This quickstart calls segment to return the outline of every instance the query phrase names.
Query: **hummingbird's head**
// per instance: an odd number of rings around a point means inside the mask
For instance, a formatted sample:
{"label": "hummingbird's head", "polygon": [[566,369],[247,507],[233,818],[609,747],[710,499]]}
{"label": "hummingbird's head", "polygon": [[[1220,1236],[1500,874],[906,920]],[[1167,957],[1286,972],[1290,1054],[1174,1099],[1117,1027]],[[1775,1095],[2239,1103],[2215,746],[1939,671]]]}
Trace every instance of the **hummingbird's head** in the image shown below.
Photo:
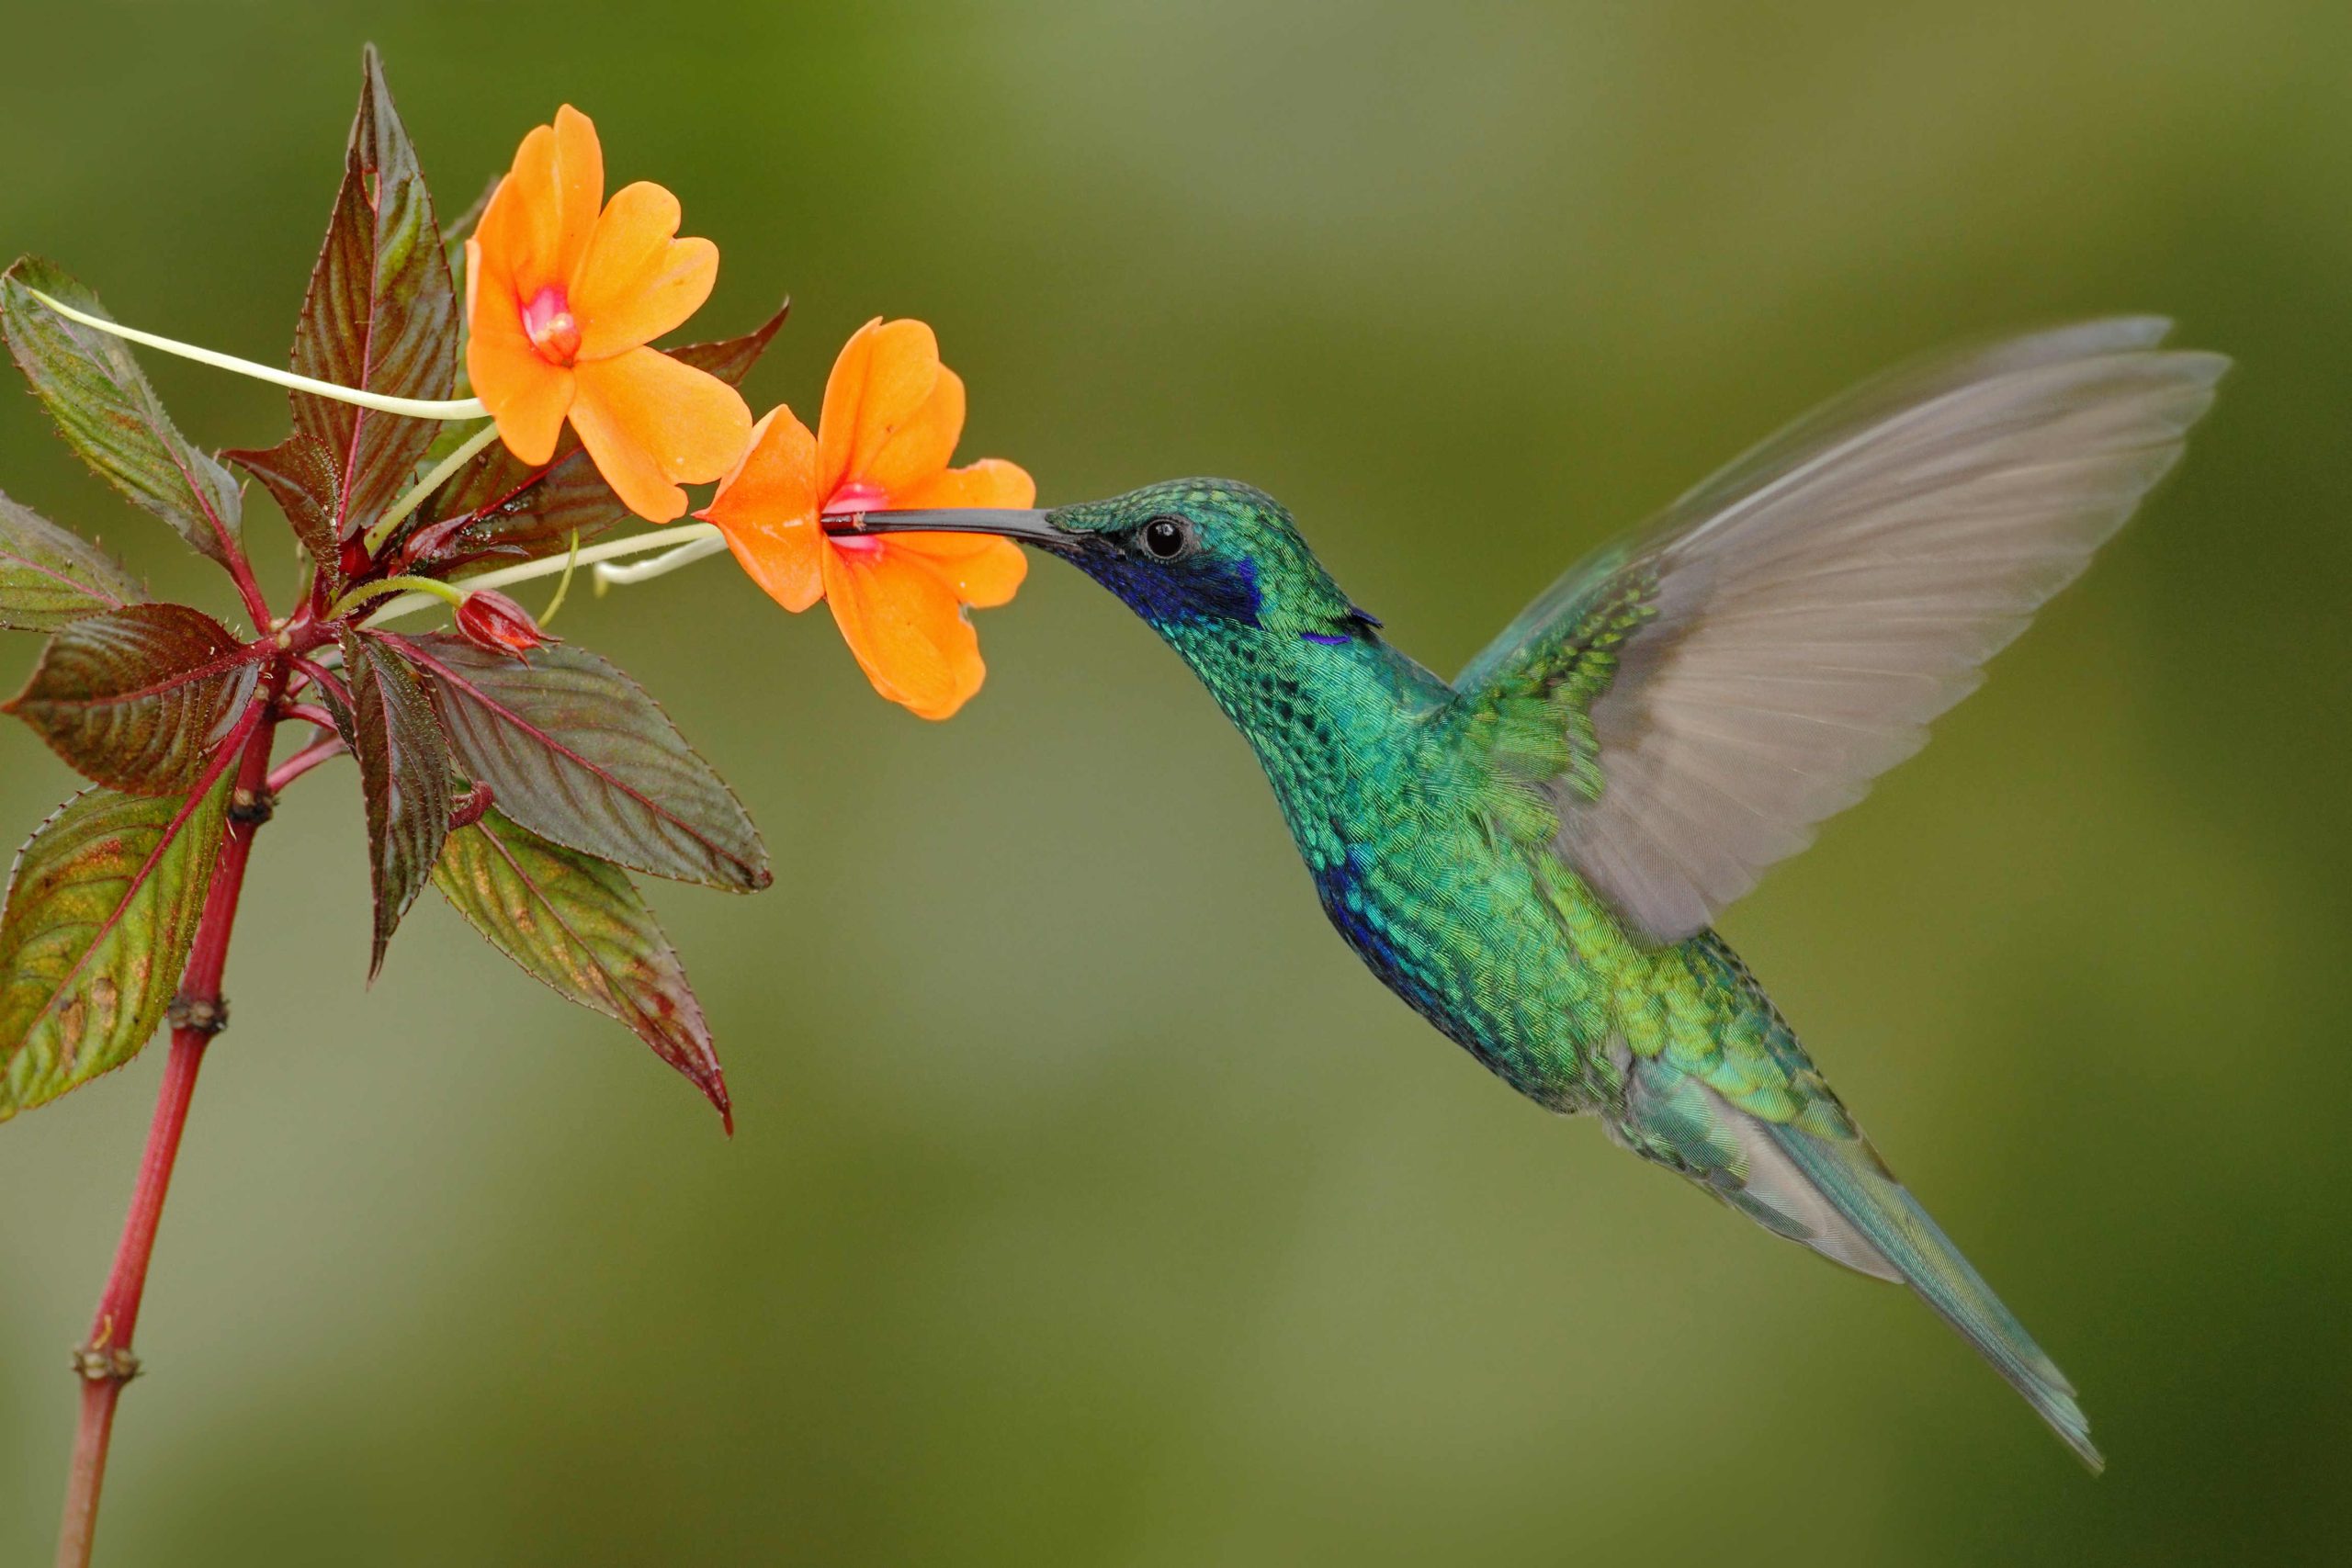
{"label": "hummingbird's head", "polygon": [[1193,479],[1164,482],[1105,500],[1038,512],[993,511],[879,512],[826,521],[830,529],[858,532],[944,531],[990,533],[1022,541],[1068,559],[1118,596],[1179,649],[1209,641],[1271,639],[1336,645],[1373,637],[1378,622],[1349,603],[1300,537],[1287,512],[1266,493],[1236,480]]}

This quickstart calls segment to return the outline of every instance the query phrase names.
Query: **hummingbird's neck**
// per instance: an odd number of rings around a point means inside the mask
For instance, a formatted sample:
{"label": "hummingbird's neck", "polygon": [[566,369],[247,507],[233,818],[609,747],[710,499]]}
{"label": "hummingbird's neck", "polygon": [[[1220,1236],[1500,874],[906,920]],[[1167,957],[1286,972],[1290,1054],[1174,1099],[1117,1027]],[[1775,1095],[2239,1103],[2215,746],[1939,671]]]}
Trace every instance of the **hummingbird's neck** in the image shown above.
{"label": "hummingbird's neck", "polygon": [[1179,627],[1163,632],[1256,751],[1295,834],[1316,833],[1371,804],[1369,794],[1393,784],[1429,733],[1429,721],[1452,696],[1451,688],[1424,668],[1370,633],[1336,642],[1260,628]]}

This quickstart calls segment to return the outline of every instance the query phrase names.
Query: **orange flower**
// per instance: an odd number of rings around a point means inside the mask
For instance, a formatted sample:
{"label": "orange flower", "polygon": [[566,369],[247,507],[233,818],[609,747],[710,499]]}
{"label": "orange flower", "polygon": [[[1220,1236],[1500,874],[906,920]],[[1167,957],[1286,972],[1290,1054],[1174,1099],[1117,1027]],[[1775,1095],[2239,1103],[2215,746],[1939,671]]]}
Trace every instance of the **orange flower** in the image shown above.
{"label": "orange flower", "polygon": [[851,650],[877,691],[923,717],[944,719],[978,690],[986,671],[964,606],[990,607],[1009,602],[1026,572],[1021,547],[1003,537],[955,534],[830,536],[820,525],[824,514],[889,508],[1025,508],[1034,504],[1035,485],[1025,470],[998,458],[948,468],[967,412],[964,383],[941,363],[934,333],[921,321],[876,319],[854,333],[831,369],[815,436],[784,406],[770,412],[753,429],[750,449],[699,516],[719,525],[741,567],[778,603],[797,613],[825,598]]}
{"label": "orange flower", "polygon": [[631,511],[652,522],[669,522],[685,512],[680,483],[715,480],[741,457],[751,423],[748,406],[727,383],[645,345],[683,323],[707,298],[715,280],[718,254],[707,239],[675,239],[682,210],[673,193],[650,182],[629,185],[605,204],[602,151],[590,119],[565,105],[550,125],[532,129],[467,243],[468,368],[475,393],[495,419],[504,445],[525,463],[547,463],[567,417],[602,475]]}

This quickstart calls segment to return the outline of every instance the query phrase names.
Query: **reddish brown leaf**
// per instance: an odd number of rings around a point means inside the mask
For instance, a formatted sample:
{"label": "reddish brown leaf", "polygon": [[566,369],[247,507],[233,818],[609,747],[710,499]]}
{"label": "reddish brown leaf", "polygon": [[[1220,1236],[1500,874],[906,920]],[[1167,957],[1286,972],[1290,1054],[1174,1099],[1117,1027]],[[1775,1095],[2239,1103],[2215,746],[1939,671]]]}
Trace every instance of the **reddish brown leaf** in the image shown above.
{"label": "reddish brown leaf", "polygon": [[259,654],[214,620],[187,605],[135,604],[72,621],[52,637],[28,685],[5,709],[26,722],[73,767],[96,782],[134,794],[161,795],[183,792],[198,774],[254,690]]}
{"label": "reddish brown leaf", "polygon": [[792,302],[787,298],[770,317],[752,333],[732,338],[687,344],[668,351],[672,357],[712,374],[730,385],[740,387],[787,320]]}
{"label": "reddish brown leaf", "polygon": [[733,795],[640,687],[607,661],[575,645],[550,643],[521,660],[482,650],[454,636],[436,634],[412,640],[392,638],[426,676],[460,771],[492,786],[499,810],[536,832],[569,847],[650,874],[739,891],[765,887],[772,880],[759,834]]}
{"label": "reddish brown leaf", "polygon": [[374,923],[369,978],[380,970],[390,939],[434,869],[448,830],[453,796],[447,748],[431,702],[399,654],[365,632],[345,631],[342,637],[345,680],[353,699],[347,715],[335,711],[339,726],[348,722],[346,739],[359,766],[368,835]]}
{"label": "reddish brown leaf", "polygon": [[[291,364],[303,376],[393,396],[434,400],[450,397],[456,379],[458,325],[455,296],[428,192],[371,46],[365,53],[362,95],[347,148],[344,177],[298,325]],[[328,453],[333,490],[308,489],[309,501],[330,519],[336,540],[378,513],[403,490],[435,434],[435,424],[377,412],[307,393],[289,393],[295,432],[317,441]],[[306,538],[314,558],[327,565],[334,551],[317,548]]]}
{"label": "reddish brown leaf", "polygon": [[494,809],[450,835],[434,875],[435,884],[471,925],[527,973],[575,1003],[622,1021],[707,1096],[731,1129],[731,1111],[724,1078],[704,1016],[676,954],[636,888],[618,867],[540,839]]}
{"label": "reddish brown leaf", "polygon": [[274,448],[225,450],[220,456],[240,465],[261,480],[283,512],[302,547],[325,576],[333,592],[344,586],[338,535],[341,508],[341,474],[334,453],[321,438],[299,430]]}

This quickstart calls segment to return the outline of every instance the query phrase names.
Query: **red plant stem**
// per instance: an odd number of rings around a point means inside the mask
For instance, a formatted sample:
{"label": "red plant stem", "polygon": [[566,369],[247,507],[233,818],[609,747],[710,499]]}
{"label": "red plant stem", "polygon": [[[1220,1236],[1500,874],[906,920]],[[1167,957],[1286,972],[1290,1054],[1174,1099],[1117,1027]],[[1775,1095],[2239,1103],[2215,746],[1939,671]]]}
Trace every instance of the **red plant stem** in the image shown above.
{"label": "red plant stem", "polygon": [[225,558],[224,564],[232,578],[257,633],[266,634],[272,628],[272,618],[266,598],[259,585],[248,558],[238,539],[221,527],[216,520],[214,524],[216,538]]}
{"label": "red plant stem", "polygon": [[297,703],[287,703],[280,707],[280,717],[285,720],[306,722],[322,730],[333,730],[335,727],[334,717],[327,710],[311,705]]}
{"label": "red plant stem", "polygon": [[266,787],[271,795],[276,795],[306,773],[341,754],[345,748],[339,737],[330,735],[298,751],[267,775]]}
{"label": "red plant stem", "polygon": [[266,711],[287,677],[284,660],[271,667],[261,716],[244,745],[233,787],[231,818],[207,895],[175,1011],[175,1026],[157,1103],[117,1255],[97,1306],[87,1343],[76,1354],[76,1370],[83,1382],[80,1416],[56,1559],[59,1568],[87,1568],[115,1411],[122,1387],[140,1369],[130,1347],[160,1218],[205,1047],[226,1021],[220,989],[253,840],[266,813],[268,766],[277,721]]}

